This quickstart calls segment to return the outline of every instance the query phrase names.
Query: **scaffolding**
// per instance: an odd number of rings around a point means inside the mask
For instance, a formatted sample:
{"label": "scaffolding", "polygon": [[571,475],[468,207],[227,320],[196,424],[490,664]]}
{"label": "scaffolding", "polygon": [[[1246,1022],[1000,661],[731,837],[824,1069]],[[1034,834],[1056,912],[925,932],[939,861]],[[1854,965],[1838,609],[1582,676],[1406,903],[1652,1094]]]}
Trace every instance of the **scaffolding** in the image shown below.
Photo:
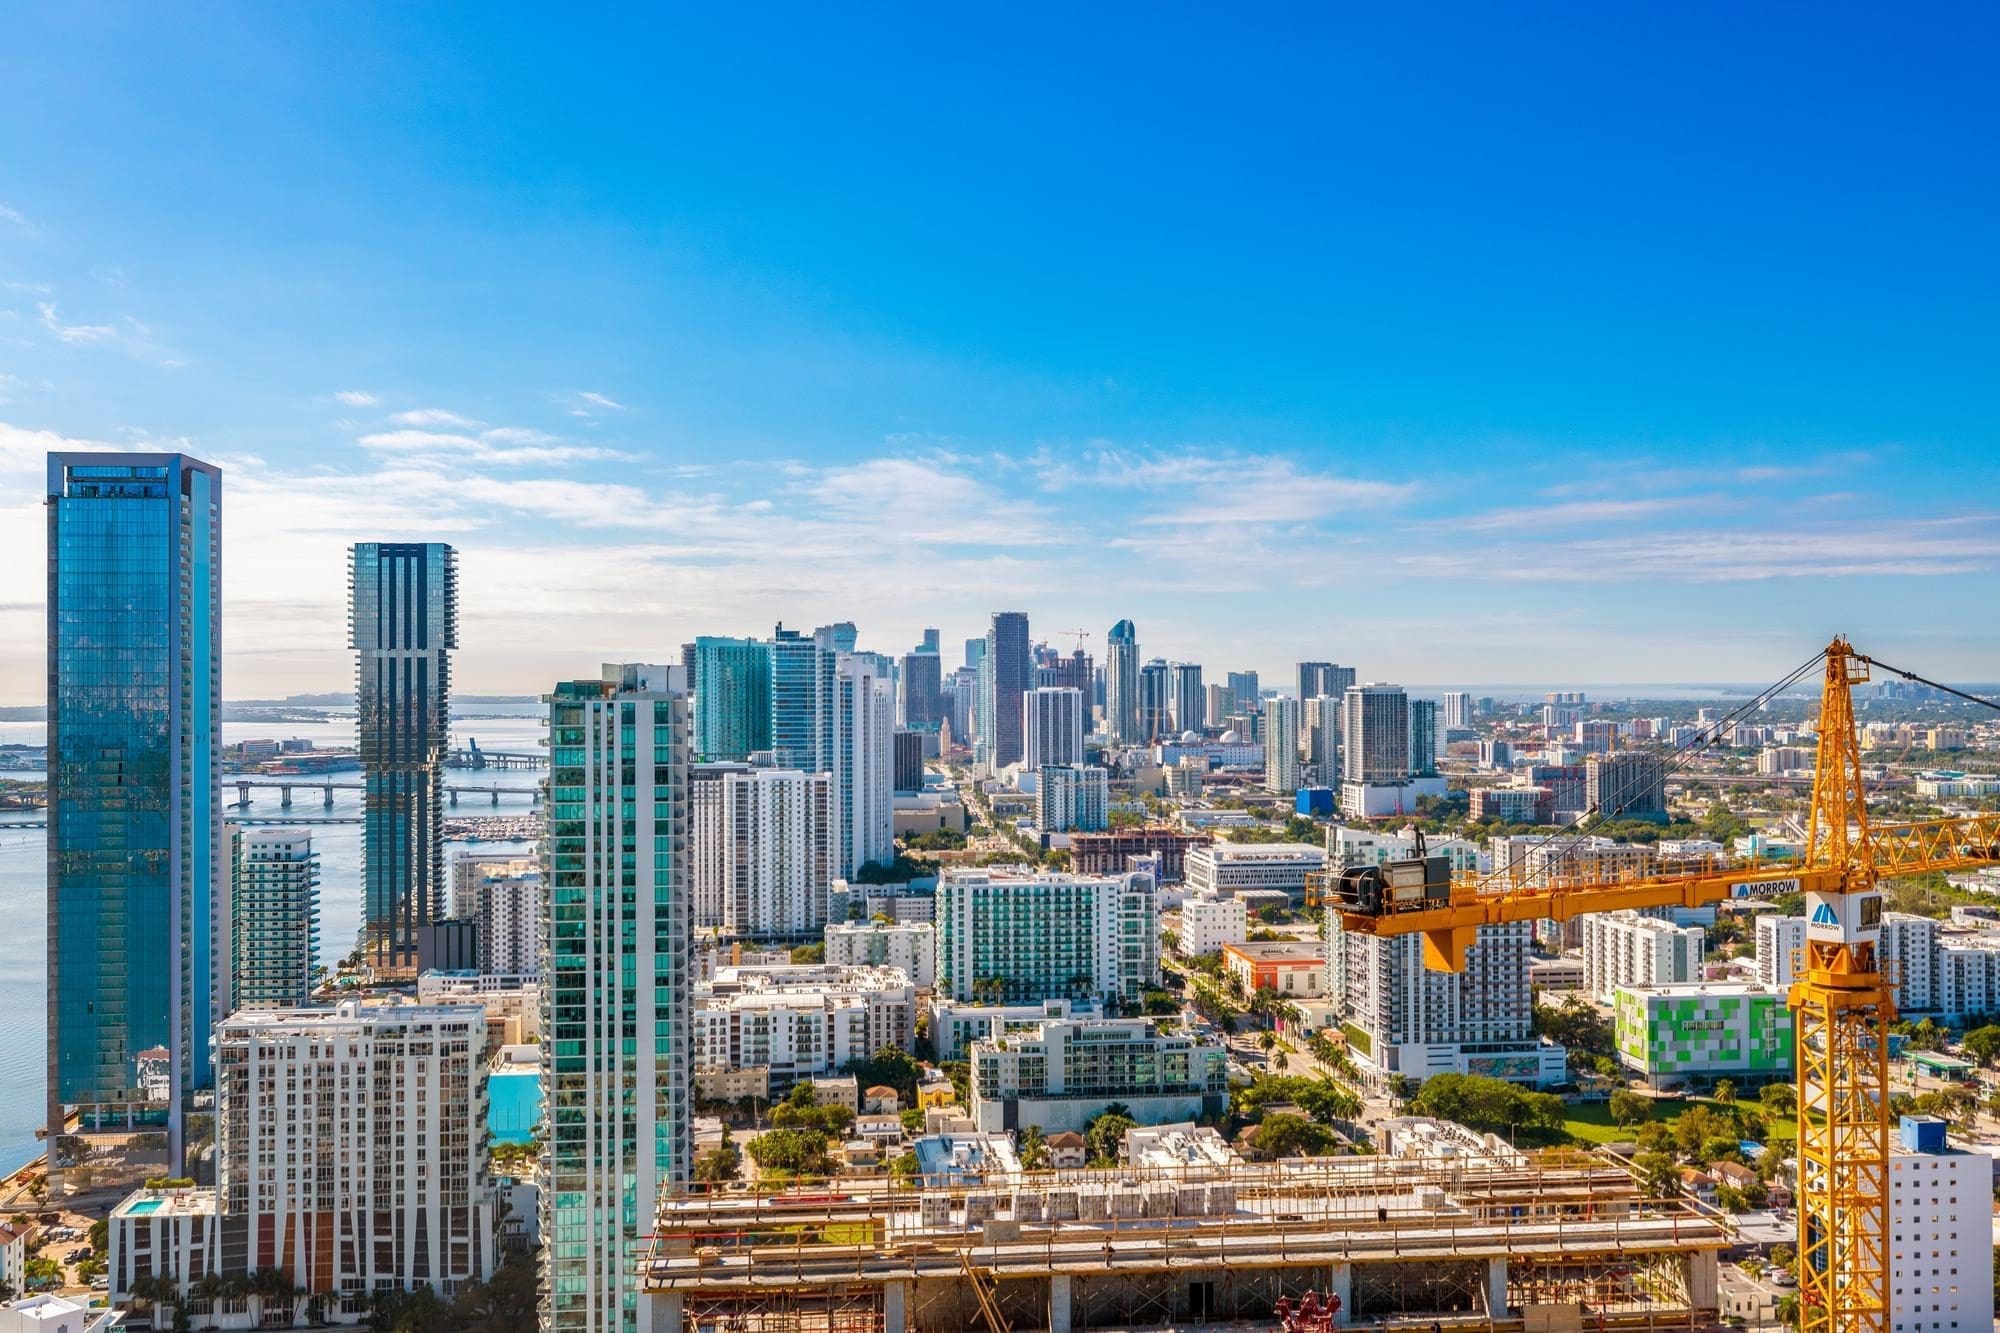
{"label": "scaffolding", "polygon": [[1607,1327],[1698,1326],[1715,1321],[1715,1259],[1728,1240],[1718,1223],[1684,1202],[1642,1199],[1626,1169],[1589,1154],[1554,1150],[1509,1161],[1316,1158],[1255,1165],[1182,1165],[1013,1173],[952,1183],[861,1180],[764,1193],[742,1189],[672,1195],[663,1201],[641,1274],[641,1288],[669,1311],[661,1327],[716,1333],[931,1333],[935,1331],[1179,1327],[1274,1318],[1281,1302],[1337,1293],[1353,1319],[1518,1325],[1524,1308],[1573,1305]]}

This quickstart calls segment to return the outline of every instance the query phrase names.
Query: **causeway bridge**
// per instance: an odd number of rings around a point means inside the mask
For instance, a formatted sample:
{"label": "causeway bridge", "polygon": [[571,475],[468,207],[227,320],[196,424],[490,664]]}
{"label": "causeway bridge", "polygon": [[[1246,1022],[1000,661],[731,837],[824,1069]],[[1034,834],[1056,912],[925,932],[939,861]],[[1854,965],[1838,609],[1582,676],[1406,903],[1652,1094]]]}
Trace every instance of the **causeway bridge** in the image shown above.
{"label": "causeway bridge", "polygon": [[[334,791],[365,791],[365,783],[298,776],[278,777],[230,777],[223,780],[223,788],[235,787],[237,799],[230,804],[237,808],[247,808],[254,802],[253,791],[275,789],[279,791],[281,809],[293,806],[295,789],[321,792],[325,807],[334,805]],[[512,787],[495,784],[448,782],[445,788],[451,806],[458,806],[461,795],[487,795],[492,806],[499,807],[502,797],[525,798],[531,807],[539,806],[540,787]]]}

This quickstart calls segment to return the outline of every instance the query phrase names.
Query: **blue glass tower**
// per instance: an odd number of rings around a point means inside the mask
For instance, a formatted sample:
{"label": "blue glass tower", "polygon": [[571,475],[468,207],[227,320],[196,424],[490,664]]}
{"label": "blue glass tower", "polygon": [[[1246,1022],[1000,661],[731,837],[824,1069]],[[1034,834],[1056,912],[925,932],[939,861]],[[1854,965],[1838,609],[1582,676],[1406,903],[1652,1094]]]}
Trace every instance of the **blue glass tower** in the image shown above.
{"label": "blue glass tower", "polygon": [[443,835],[443,767],[449,751],[450,651],[457,648],[457,574],[455,550],[441,543],[360,543],[351,548],[350,639],[357,656],[357,729],[365,789],[363,958],[383,976],[415,975],[420,928],[447,915]]}
{"label": "blue glass tower", "polygon": [[228,999],[228,878],[219,786],[221,478],[218,468],[180,454],[56,453],[48,459],[48,1093],[51,1132],[61,1125],[64,1105],[77,1107],[85,1126],[164,1123],[178,1171],[192,1092],[213,1085],[208,1038]]}

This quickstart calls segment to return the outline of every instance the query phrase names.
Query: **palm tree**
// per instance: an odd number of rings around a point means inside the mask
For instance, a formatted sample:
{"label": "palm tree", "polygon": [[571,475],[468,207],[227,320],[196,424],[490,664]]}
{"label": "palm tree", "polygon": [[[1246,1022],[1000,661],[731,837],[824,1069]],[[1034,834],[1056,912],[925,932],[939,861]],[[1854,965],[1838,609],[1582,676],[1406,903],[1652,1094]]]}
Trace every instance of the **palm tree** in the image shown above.
{"label": "palm tree", "polygon": [[1737,1099],[1737,1088],[1734,1081],[1728,1078],[1718,1079],[1714,1086],[1714,1096],[1716,1100],[1727,1105],[1733,1105]]}

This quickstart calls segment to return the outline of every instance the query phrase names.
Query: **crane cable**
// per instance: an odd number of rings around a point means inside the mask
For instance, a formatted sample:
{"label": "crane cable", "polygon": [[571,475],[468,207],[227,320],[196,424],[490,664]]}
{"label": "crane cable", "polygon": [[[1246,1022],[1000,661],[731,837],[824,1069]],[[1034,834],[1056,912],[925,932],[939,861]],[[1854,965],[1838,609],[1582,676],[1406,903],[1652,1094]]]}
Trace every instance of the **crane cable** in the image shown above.
{"label": "crane cable", "polygon": [[[1663,776],[1681,771],[1698,754],[1712,747],[1737,720],[1766,703],[1823,663],[1826,653],[1818,651],[1780,680],[1764,689],[1726,716],[1698,730],[1694,738],[1669,752],[1663,765]],[[1557,846],[1554,858],[1558,864],[1590,836],[1592,831],[1626,809],[1629,797],[1607,812],[1602,810],[1584,810],[1568,825],[1547,837],[1544,844],[1567,838]],[[1480,877],[1473,891],[1481,892],[1504,875],[1503,871],[1493,870]],[[1598,818],[1594,824],[1589,822],[1594,814]]]}
{"label": "crane cable", "polygon": [[1862,654],[1857,654],[1862,661],[1914,683],[1920,684],[1961,699],[2000,712],[2000,702],[1963,691],[1941,683],[1930,680],[1915,673]]}

